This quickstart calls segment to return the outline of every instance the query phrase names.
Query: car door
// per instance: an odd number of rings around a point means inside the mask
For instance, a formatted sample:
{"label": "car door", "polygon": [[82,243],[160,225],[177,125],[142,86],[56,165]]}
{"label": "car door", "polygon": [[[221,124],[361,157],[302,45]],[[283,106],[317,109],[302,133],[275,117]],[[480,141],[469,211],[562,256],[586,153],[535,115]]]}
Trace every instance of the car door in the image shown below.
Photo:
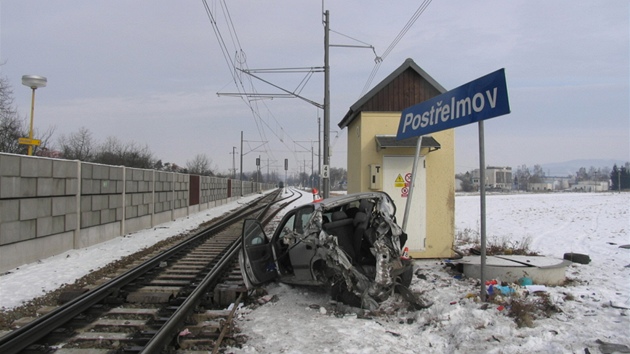
{"label": "car door", "polygon": [[311,268],[313,259],[316,253],[315,241],[320,231],[316,229],[307,230],[308,224],[312,217],[315,209],[312,204],[308,204],[295,209],[286,214],[276,231],[272,242],[277,246],[278,253],[277,257],[281,275],[281,281],[296,284],[312,284],[315,277]]}
{"label": "car door", "polygon": [[275,261],[272,246],[266,236],[261,223],[254,219],[246,219],[243,225],[242,234],[242,252],[239,256],[239,261],[244,278],[248,285],[257,286],[274,279],[278,276],[277,265]]}

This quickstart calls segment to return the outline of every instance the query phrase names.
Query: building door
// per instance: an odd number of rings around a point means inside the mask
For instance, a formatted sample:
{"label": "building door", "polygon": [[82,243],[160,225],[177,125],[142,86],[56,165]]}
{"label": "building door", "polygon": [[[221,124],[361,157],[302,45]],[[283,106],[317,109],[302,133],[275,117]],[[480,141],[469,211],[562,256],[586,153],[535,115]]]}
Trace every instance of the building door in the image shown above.
{"label": "building door", "polygon": [[[384,156],[383,161],[383,190],[389,194],[395,203],[397,207],[396,217],[398,224],[402,226],[409,192],[409,187],[411,180],[411,174],[413,167],[413,156]],[[425,250],[426,232],[426,178],[425,157],[420,157],[418,160],[417,176],[415,180],[415,184],[407,224],[406,232],[409,238],[405,246],[409,247],[409,252],[416,252]]]}

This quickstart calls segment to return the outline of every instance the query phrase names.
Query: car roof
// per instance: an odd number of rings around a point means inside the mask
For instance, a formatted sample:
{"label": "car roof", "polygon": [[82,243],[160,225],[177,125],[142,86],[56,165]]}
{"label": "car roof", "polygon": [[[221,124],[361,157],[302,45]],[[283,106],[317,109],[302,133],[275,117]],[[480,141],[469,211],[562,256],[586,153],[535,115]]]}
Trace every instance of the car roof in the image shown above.
{"label": "car roof", "polygon": [[313,203],[316,208],[320,208],[325,210],[333,208],[337,206],[346,204],[350,202],[370,198],[383,198],[388,196],[385,192],[375,191],[370,192],[362,192],[343,195],[332,197],[318,201]]}

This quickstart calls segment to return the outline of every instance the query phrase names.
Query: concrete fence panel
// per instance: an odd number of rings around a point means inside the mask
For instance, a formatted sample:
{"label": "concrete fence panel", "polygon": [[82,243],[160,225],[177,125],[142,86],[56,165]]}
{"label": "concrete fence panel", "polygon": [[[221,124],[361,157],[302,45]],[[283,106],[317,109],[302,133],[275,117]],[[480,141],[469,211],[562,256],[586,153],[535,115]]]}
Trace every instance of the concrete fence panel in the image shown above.
{"label": "concrete fence panel", "polygon": [[237,199],[244,195],[275,187],[271,185],[215,177],[198,176],[196,204],[191,205],[191,176],[179,173],[112,166],[74,161],[0,153],[0,272],[75,248],[87,247],[123,235],[153,226]]}

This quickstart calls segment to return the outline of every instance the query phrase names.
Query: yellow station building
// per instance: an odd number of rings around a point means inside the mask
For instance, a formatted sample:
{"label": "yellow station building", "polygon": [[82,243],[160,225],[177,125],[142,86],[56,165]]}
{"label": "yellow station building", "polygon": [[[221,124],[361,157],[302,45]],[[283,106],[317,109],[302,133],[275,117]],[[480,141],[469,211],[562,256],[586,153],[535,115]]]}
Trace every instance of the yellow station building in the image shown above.
{"label": "yellow station building", "polygon": [[[396,136],[402,110],[445,92],[444,88],[432,78],[411,59],[407,59],[403,64],[350,107],[349,111],[337,125],[342,129],[347,128],[348,137],[347,155],[348,193],[375,190],[387,192],[397,205],[397,221],[402,226],[409,191],[409,187],[417,141],[416,137],[398,141]],[[454,172],[454,129],[449,129],[423,137],[406,231],[409,237],[406,244],[413,258],[443,258],[453,256],[455,199]]]}

